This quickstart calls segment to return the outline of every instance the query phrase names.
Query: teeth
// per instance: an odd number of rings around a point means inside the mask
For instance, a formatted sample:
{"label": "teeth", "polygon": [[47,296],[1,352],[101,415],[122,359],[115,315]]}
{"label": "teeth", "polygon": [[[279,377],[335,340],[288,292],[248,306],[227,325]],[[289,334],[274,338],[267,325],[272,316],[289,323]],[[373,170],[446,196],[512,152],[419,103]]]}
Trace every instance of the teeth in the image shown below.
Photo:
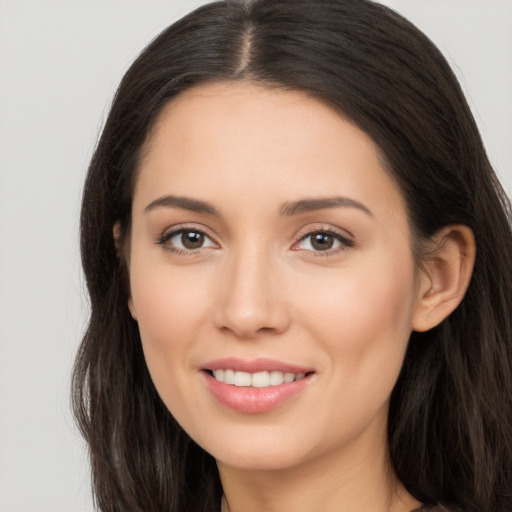
{"label": "teeth", "polygon": [[293,382],[295,379],[295,374],[286,372],[288,373],[284,373],[284,382],[286,383]]}
{"label": "teeth", "polygon": [[[235,373],[233,370],[229,370],[229,369],[224,371],[224,379],[223,381],[224,383],[233,385],[234,383],[234,377]],[[222,380],[221,379],[217,379],[217,380],[221,380],[222,383]]]}
{"label": "teeth", "polygon": [[246,372],[237,371],[234,375],[234,385],[237,386],[242,387],[246,387],[251,386],[251,374]]}
{"label": "teeth", "polygon": [[305,373],[296,374],[289,372],[273,371],[269,372],[267,371],[252,373],[245,372],[228,369],[224,370],[219,369],[217,370],[213,370],[213,376],[217,381],[241,387],[251,387],[260,388],[280,385],[284,383],[289,383],[294,381],[303,379],[305,377]]}
{"label": "teeth", "polygon": [[[269,384],[273,386],[279,385],[285,382],[285,376],[283,372],[277,371],[273,371],[269,373]],[[290,375],[295,376],[292,374],[288,374]]]}
{"label": "teeth", "polygon": [[252,376],[251,383],[252,387],[268,387],[270,384],[270,377],[268,372],[260,372],[252,374]]}

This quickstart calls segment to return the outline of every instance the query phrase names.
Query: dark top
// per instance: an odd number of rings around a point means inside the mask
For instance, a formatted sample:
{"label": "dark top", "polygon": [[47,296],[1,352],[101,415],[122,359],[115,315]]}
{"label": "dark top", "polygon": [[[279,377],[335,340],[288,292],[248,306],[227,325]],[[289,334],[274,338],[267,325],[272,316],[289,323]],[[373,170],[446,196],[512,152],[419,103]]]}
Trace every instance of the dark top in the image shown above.
{"label": "dark top", "polygon": [[448,509],[443,506],[434,506],[433,508],[426,505],[422,505],[421,507],[413,510],[410,512],[450,512]]}

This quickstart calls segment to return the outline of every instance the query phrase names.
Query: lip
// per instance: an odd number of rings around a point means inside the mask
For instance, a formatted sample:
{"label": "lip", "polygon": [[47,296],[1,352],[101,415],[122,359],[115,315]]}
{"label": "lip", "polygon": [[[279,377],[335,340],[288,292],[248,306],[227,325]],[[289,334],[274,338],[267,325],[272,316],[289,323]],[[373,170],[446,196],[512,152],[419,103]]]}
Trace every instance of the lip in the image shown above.
{"label": "lip", "polygon": [[[204,377],[207,387],[215,399],[227,408],[243,413],[252,414],[267,412],[277,408],[305,390],[312,382],[315,374],[311,369],[275,360],[262,358],[250,361],[233,358],[226,358],[206,363],[201,369],[201,373]],[[305,373],[306,375],[303,379],[279,385],[262,388],[248,387],[239,387],[217,381],[209,372],[216,369],[230,369],[252,373],[264,371],[278,371],[296,373]]]}
{"label": "lip", "polygon": [[232,357],[209,361],[200,368],[203,370],[232,369],[236,371],[242,371],[250,373],[253,373],[265,371],[277,371],[288,372],[297,374],[302,373],[309,373],[313,371],[313,368],[304,367],[276,360],[264,358],[260,358],[252,360],[247,360]]}

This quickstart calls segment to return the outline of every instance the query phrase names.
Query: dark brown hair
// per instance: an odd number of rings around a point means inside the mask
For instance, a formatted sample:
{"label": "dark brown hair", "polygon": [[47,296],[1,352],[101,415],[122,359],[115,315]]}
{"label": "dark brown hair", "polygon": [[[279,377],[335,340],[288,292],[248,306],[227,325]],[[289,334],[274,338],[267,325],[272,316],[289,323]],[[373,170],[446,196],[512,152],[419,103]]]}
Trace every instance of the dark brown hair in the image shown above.
{"label": "dark brown hair", "polygon": [[442,55],[426,36],[392,10],[367,0],[259,0],[243,2],[227,0],[203,6],[165,30],[143,51],[122,79],[89,169],[84,191],[81,221],[82,262],[91,302],[91,316],[74,369],[73,392],[75,413],[90,450],[96,504],[102,511],[179,512],[219,510],[222,490],[214,460],[187,436],[160,400],[145,366],[138,329],[128,311],[124,262],[117,257],[112,234],[113,223],[119,222],[124,237],[130,233],[131,200],[141,149],[161,109],[179,93],[198,83],[247,79],[264,86],[303,91],[337,109],[373,138],[406,200],[412,228],[417,240],[426,240],[444,226],[455,223],[470,226],[476,238],[477,254],[473,277],[463,302],[451,316],[429,332],[412,334],[402,370],[391,397],[389,432],[391,464],[408,491],[423,503],[466,512],[503,512],[512,510],[512,244],[509,203],[492,170],[475,123],[456,78]]}

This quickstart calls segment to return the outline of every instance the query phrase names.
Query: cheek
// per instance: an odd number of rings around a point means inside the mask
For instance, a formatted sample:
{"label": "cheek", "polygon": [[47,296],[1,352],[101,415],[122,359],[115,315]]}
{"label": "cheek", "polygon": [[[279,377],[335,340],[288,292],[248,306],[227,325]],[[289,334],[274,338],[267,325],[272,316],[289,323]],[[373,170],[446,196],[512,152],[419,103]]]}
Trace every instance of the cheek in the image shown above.
{"label": "cheek", "polygon": [[162,401],[178,421],[182,423],[183,418],[188,418],[191,410],[199,410],[198,394],[190,387],[190,372],[193,368],[190,359],[190,351],[193,347],[195,336],[191,336],[191,326],[187,319],[193,309],[187,305],[187,300],[178,300],[176,296],[169,296],[166,290],[157,289],[149,290],[147,295],[144,290],[139,289],[138,304],[142,306],[138,322],[145,362],[154,385]]}
{"label": "cheek", "polygon": [[330,360],[329,367],[339,381],[339,389],[352,390],[355,396],[375,395],[381,402],[387,398],[399,374],[412,328],[412,317],[415,305],[414,265],[410,259],[391,258],[387,261],[383,258],[374,265],[363,265],[361,269],[351,268],[330,283],[314,283],[324,293],[308,294],[304,290],[296,295],[310,298],[302,303],[302,318],[309,318],[308,328],[313,338],[323,347]]}
{"label": "cheek", "polygon": [[392,330],[410,330],[412,314],[415,302],[414,266],[410,258],[399,258],[393,255],[388,258],[382,257],[370,263],[362,261],[352,267],[343,269],[334,275],[326,275],[324,279],[317,276],[312,280],[303,280],[304,288],[296,293],[297,297],[303,298],[302,313],[311,312],[321,325],[326,327],[331,326],[334,331],[339,330],[340,335],[344,332],[386,332]]}
{"label": "cheek", "polygon": [[170,345],[175,347],[185,340],[185,333],[190,334],[191,329],[198,329],[208,305],[209,288],[206,274],[197,269],[174,267],[166,263],[159,258],[144,265],[143,256],[139,257],[135,254],[132,260],[130,272],[131,294],[137,317],[143,341],[150,340],[152,344],[163,345],[159,349],[163,350]]}
{"label": "cheek", "polygon": [[[132,260],[130,280],[132,299],[136,312],[146,363],[153,381],[162,399],[168,405],[175,404],[179,409],[181,401],[179,397],[188,396],[188,406],[193,405],[194,396],[186,386],[187,373],[193,368],[191,358],[195,345],[201,337],[200,332],[204,327],[208,302],[209,288],[200,273],[180,269],[176,270],[165,264],[141,265],[141,261],[135,256]],[[202,286],[198,286],[198,281],[202,279]]]}
{"label": "cheek", "polygon": [[400,281],[400,275],[396,273],[381,275],[368,275],[350,288],[344,298],[343,306],[347,312],[346,320],[347,326],[353,331],[361,330],[362,338],[367,332],[367,342],[371,344],[386,341],[393,345],[399,344],[405,335],[407,339],[411,329],[412,310],[414,302],[414,296],[412,282],[407,280]]}

